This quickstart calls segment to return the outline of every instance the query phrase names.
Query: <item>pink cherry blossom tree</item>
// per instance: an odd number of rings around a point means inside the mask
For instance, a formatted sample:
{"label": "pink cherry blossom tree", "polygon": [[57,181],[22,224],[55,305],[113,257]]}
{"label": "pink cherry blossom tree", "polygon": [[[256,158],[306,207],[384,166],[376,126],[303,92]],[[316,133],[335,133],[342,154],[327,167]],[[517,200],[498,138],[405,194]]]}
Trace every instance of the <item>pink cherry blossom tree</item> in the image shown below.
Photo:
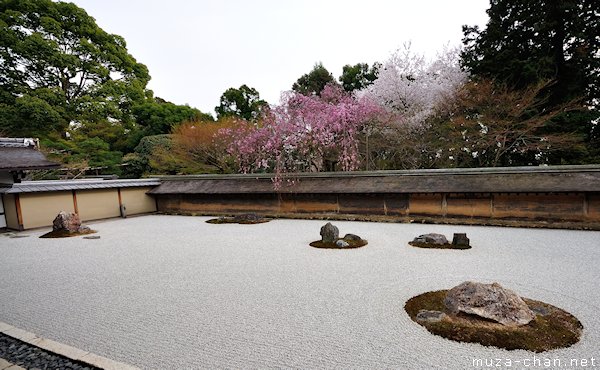
{"label": "pink cherry blossom tree", "polygon": [[385,121],[385,111],[367,96],[359,98],[346,92],[339,86],[327,85],[320,95],[307,96],[291,91],[283,93],[280,104],[271,108],[259,125],[253,126],[247,125],[234,129],[224,130],[221,134],[229,137],[231,143],[228,150],[238,163],[240,171],[245,173],[260,172],[273,172],[277,174],[275,182],[280,182],[283,175],[295,172],[314,172],[332,170],[352,171],[358,168],[360,161],[358,138],[367,128]]}

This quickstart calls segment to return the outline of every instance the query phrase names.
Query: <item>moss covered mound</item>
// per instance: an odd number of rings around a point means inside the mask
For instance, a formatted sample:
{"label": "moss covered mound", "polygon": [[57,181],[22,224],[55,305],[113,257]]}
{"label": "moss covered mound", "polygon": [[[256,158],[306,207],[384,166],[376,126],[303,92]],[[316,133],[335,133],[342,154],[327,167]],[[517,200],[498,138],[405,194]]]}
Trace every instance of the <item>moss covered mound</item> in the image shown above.
{"label": "moss covered mound", "polygon": [[66,230],[58,230],[56,231],[52,231],[47,233],[40,236],[40,238],[62,238],[73,237],[91,234],[98,232],[94,230],[90,230],[81,232],[70,232]]}
{"label": "moss covered mound", "polygon": [[271,220],[266,218],[254,219],[240,219],[233,217],[218,217],[220,218],[210,219],[205,222],[212,224],[234,224],[232,223],[239,224],[256,224],[265,223],[270,221]]}
{"label": "moss covered mound", "polygon": [[469,249],[472,247],[469,245],[457,245],[448,243],[444,244],[425,243],[421,242],[409,242],[408,244],[414,247],[422,248],[443,249],[457,249],[462,250]]}
{"label": "moss covered mound", "polygon": [[340,238],[337,240],[342,240],[349,244],[345,247],[340,247],[334,242],[324,242],[320,240],[316,241],[310,243],[310,246],[317,248],[330,249],[348,249],[359,248],[364,246],[368,244],[367,240],[362,239],[358,240],[354,240],[348,239]]}
{"label": "moss covered mound", "polygon": [[[405,309],[413,321],[423,326],[431,333],[459,342],[471,342],[510,350],[521,349],[537,352],[542,352],[555,349],[569,347],[579,341],[583,327],[577,318],[562,309],[539,301],[523,298],[526,303],[536,314],[536,318],[528,324],[520,327],[508,327],[492,321],[484,319],[474,315],[458,314],[453,314],[446,309],[444,302],[447,290],[442,290],[425,293],[410,299],[405,303]],[[417,319],[417,314],[422,310],[441,311],[447,315],[442,320],[435,322]]]}

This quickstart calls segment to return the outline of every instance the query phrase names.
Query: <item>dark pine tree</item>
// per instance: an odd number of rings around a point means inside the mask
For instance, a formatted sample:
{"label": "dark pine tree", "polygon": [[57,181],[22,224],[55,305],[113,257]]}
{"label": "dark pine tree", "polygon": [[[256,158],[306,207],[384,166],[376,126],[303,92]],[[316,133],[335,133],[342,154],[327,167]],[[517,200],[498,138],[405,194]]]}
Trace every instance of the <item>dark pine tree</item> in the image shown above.
{"label": "dark pine tree", "polygon": [[596,0],[490,0],[488,25],[482,30],[477,27],[463,26],[465,48],[462,54],[462,64],[475,78],[480,77],[490,78],[518,89],[522,89],[544,80],[554,81],[540,98],[545,100],[545,107],[550,109],[578,100],[580,109],[570,111],[556,118],[548,124],[546,130],[554,132],[578,132],[587,144],[586,148],[558,153],[553,160],[554,164],[599,162],[600,158],[599,100],[600,94],[600,2]]}

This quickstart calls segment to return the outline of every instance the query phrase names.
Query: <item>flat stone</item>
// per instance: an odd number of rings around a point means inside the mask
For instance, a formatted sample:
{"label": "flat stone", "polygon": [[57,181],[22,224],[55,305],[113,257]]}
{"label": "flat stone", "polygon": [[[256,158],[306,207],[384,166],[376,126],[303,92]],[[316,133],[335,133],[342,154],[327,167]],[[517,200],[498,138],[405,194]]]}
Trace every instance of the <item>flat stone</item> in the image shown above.
{"label": "flat stone", "polygon": [[421,321],[434,322],[438,322],[442,320],[448,316],[444,313],[444,312],[432,310],[420,310],[416,316],[417,320]]}
{"label": "flat stone", "polygon": [[2,370],[6,369],[11,366],[13,364],[5,360],[0,358],[0,370]]}
{"label": "flat stone", "polygon": [[15,327],[11,325],[0,321],[0,332],[5,333],[9,330],[14,328]]}
{"label": "flat stone", "polygon": [[417,237],[412,241],[415,243],[422,243],[440,245],[449,244],[449,243],[446,237],[442,234],[432,233],[427,233],[429,234],[424,234]]}
{"label": "flat stone", "polygon": [[456,314],[460,312],[476,315],[483,318],[495,321],[506,326],[519,326],[526,325],[535,318],[535,314],[523,300],[516,294],[512,291],[504,288],[497,283],[489,284],[485,284],[467,281],[449,290],[444,301],[445,306],[452,312]]}
{"label": "flat stone", "polygon": [[36,346],[43,349],[63,356],[68,358],[72,360],[79,360],[83,357],[89,353],[89,352],[61,343],[45,338],[34,342],[33,344]]}
{"label": "flat stone", "polygon": [[5,368],[4,370],[26,370],[26,369],[20,366],[12,364],[13,365],[9,365],[11,366]]}
{"label": "flat stone", "polygon": [[83,239],[100,239],[101,237],[97,235],[93,235],[89,236],[84,236]]}
{"label": "flat stone", "polygon": [[7,335],[27,343],[31,343],[31,342],[36,339],[40,339],[36,335],[30,332],[14,327],[13,327],[3,332]]}
{"label": "flat stone", "polygon": [[549,314],[551,312],[546,308],[541,306],[537,306],[535,307],[531,307],[531,310],[536,314],[541,316],[545,316]]}
{"label": "flat stone", "polygon": [[344,240],[359,241],[363,239],[359,236],[354,234],[347,233],[343,238]]}
{"label": "flat stone", "polygon": [[78,232],[81,233],[90,233],[91,231],[91,229],[87,226],[83,225],[79,227]]}

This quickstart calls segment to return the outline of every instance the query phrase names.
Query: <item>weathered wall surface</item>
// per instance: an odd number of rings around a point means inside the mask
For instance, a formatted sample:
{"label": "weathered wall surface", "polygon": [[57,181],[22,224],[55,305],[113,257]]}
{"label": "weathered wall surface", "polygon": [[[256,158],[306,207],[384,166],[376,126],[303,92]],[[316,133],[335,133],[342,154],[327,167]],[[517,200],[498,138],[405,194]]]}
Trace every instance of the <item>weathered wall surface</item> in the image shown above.
{"label": "weathered wall surface", "polygon": [[82,221],[86,221],[120,216],[120,207],[117,189],[102,189],[98,190],[80,190],[76,191],[76,196],[79,215]]}
{"label": "weathered wall surface", "polygon": [[536,223],[545,224],[556,222],[579,223],[585,227],[600,229],[600,195],[581,193],[526,193],[504,194],[482,193],[416,194],[401,194],[209,194],[157,194],[158,211],[171,213],[220,215],[253,212],[277,216],[302,215],[318,216],[347,215],[386,217],[399,220],[408,219],[418,220],[422,218],[435,222],[435,220],[468,219],[470,223],[520,225],[503,221],[518,221],[525,227]]}
{"label": "weathered wall surface", "polygon": [[600,193],[596,194],[588,194],[586,198],[585,213],[590,220],[600,220]]}
{"label": "weathered wall surface", "polygon": [[120,190],[122,202],[125,205],[127,214],[131,215],[155,212],[157,211],[156,202],[154,198],[146,193],[152,188],[150,187],[143,187],[139,188],[123,188]]}
{"label": "weathered wall surface", "polygon": [[[55,217],[60,211],[77,212],[82,221],[89,221],[120,216],[120,204],[125,204],[127,211],[127,215],[132,215],[155,212],[157,208],[155,198],[146,194],[152,187],[133,187],[131,188],[115,188],[91,190],[57,191],[24,193],[16,194],[3,194],[7,224],[7,228],[16,230],[50,226]],[[118,200],[120,191],[121,202]]]}
{"label": "weathered wall surface", "polygon": [[7,228],[18,230],[20,228],[18,219],[16,203],[16,196],[12,194],[3,194],[4,208],[5,212],[6,222]]}
{"label": "weathered wall surface", "polygon": [[28,229],[52,225],[52,221],[60,211],[74,212],[74,204],[71,190],[61,192],[49,192],[21,194],[19,196],[23,225],[23,229]]}

